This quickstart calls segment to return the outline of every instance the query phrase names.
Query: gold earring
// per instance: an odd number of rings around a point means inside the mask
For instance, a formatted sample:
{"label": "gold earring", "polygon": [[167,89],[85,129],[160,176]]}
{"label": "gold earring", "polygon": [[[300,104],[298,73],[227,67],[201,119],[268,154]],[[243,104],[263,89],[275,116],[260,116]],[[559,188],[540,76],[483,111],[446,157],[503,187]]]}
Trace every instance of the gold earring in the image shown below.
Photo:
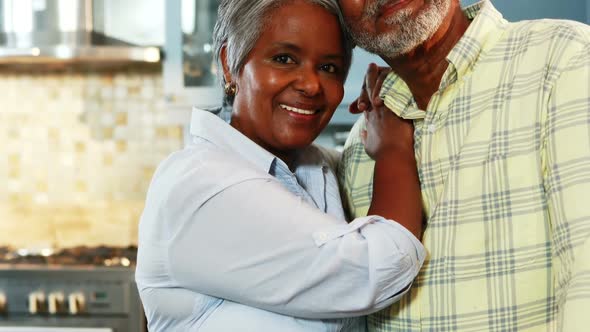
{"label": "gold earring", "polygon": [[224,87],[224,91],[226,95],[232,97],[234,96],[238,93],[238,89],[237,85],[231,82],[226,82]]}

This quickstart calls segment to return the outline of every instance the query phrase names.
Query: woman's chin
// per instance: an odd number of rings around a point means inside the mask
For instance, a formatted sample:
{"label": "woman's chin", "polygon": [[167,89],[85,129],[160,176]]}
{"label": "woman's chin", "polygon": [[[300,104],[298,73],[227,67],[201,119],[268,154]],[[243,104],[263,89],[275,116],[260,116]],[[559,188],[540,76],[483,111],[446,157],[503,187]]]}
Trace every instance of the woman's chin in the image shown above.
{"label": "woman's chin", "polygon": [[304,148],[312,144],[321,133],[325,126],[317,125],[316,124],[315,128],[300,128],[302,127],[294,128],[290,128],[293,130],[289,130],[282,133],[282,139],[283,145],[288,146],[295,147],[298,149]]}
{"label": "woman's chin", "polygon": [[293,139],[283,141],[283,142],[282,146],[284,151],[293,150],[300,150],[305,148],[312,144],[315,139],[318,135],[310,137]]}

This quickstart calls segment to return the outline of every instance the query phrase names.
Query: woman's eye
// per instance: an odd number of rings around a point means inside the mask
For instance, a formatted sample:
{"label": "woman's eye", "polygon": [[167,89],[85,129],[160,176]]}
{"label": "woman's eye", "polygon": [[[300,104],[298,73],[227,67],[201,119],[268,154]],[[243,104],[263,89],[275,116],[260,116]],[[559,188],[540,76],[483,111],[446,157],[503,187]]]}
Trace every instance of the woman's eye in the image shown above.
{"label": "woman's eye", "polygon": [[322,65],[320,69],[323,71],[330,73],[338,73],[339,71],[338,67],[332,64],[325,64],[327,65]]}
{"label": "woman's eye", "polygon": [[279,63],[286,64],[290,64],[296,62],[288,55],[287,55],[281,54],[283,55],[278,55],[273,57],[273,60]]}

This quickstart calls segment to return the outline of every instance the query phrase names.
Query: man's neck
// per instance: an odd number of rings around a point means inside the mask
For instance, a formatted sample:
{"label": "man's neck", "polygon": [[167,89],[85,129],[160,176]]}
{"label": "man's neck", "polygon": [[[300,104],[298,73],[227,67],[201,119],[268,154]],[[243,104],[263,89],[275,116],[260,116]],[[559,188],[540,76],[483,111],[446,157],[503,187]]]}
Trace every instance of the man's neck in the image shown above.
{"label": "man's neck", "polygon": [[447,56],[466,31],[470,22],[461,9],[458,1],[451,1],[451,8],[447,17],[434,35],[428,40],[409,53],[393,58],[383,58],[389,65],[395,73],[401,77],[410,89],[419,108],[425,111],[432,96],[438,90],[442,78],[448,66]]}

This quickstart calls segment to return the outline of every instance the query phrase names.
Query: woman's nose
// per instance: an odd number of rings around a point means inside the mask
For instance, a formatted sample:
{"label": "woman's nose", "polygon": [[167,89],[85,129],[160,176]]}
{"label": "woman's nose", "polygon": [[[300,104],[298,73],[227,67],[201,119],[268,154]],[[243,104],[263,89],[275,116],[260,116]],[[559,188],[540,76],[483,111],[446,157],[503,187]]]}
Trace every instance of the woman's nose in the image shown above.
{"label": "woman's nose", "polygon": [[317,95],[321,92],[322,88],[320,79],[319,74],[314,68],[302,68],[299,73],[297,80],[295,83],[295,88],[302,93],[307,96],[313,96]]}

